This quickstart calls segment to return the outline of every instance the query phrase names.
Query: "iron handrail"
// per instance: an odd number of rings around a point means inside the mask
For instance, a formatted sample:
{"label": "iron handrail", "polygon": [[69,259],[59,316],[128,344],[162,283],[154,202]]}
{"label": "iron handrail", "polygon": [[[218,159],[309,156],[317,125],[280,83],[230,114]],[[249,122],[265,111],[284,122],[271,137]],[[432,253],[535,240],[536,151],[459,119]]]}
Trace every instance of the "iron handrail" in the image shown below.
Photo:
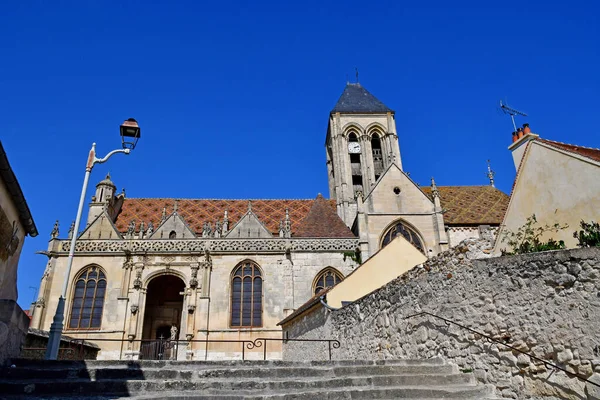
{"label": "iron handrail", "polygon": [[404,319],[414,318],[423,315],[427,315],[444,321],[447,325],[452,324],[460,327],[478,335],[485,338],[489,341],[497,343],[516,351],[522,354],[529,356],[531,358],[539,361],[546,365],[558,370],[565,372],[568,376],[574,377],[583,381],[591,384],[597,387],[600,387],[600,384],[594,382],[578,374],[569,371],[559,366],[526,352],[519,349],[515,347],[498,340],[490,336],[458,323],[443,317],[424,311],[419,313],[407,316]]}
{"label": "iron handrail", "polygon": [[[253,340],[247,339],[178,339],[162,338],[164,339],[126,339],[85,337],[85,339],[71,339],[70,343],[75,345],[75,347],[78,351],[79,356],[83,356],[85,344],[85,342],[108,342],[131,343],[139,342],[140,344],[147,343],[159,343],[168,345],[175,349],[175,359],[177,359],[180,342],[184,344],[191,343],[237,343],[241,344],[242,361],[245,361],[246,350],[252,350],[256,348],[263,348],[263,360],[267,360],[267,345],[268,341],[278,341],[284,344],[289,341],[302,342],[328,342],[329,361],[332,359],[332,349],[336,349],[340,347],[340,341],[333,339],[295,339],[273,338],[257,338]],[[73,348],[61,348],[61,350],[69,351],[73,352]],[[34,348],[23,348],[23,350],[29,350]]]}

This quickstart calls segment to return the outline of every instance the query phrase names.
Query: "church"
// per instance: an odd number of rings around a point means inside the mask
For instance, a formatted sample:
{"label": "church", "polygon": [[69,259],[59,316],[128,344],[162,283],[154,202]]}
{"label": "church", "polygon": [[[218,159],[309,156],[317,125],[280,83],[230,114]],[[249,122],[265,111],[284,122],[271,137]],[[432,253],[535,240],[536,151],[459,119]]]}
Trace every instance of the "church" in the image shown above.
{"label": "church", "polygon": [[[99,182],[89,204],[86,227],[78,235],[71,275],[66,277],[67,259],[74,226],[64,238],[59,236],[58,225],[53,229],[47,251],[48,262],[42,277],[37,301],[33,305],[31,328],[49,331],[64,281],[68,282],[64,335],[93,342],[101,348],[97,359],[159,359],[155,346],[155,339],[171,338],[179,341],[177,359],[239,359],[242,348],[234,341],[261,338],[282,339],[282,330],[277,324],[320,291],[334,285],[399,235],[430,259],[467,238],[494,237],[508,206],[508,196],[492,186],[437,186],[433,179],[430,186],[420,187],[403,170],[394,112],[358,83],[348,83],[329,115],[325,144],[329,198],[264,200],[192,199],[166,198],[130,198],[119,192],[109,175]],[[269,358],[281,358],[281,343],[269,344]],[[246,359],[259,355],[248,352]]]}

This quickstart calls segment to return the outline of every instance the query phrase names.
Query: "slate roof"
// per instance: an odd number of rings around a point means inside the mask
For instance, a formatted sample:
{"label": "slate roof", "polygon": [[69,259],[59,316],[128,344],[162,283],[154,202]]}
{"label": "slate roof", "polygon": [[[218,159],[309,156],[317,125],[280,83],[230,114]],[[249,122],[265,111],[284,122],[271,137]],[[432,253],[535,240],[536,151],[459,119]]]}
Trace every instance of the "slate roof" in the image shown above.
{"label": "slate roof", "polygon": [[[299,237],[297,230],[304,234],[319,234],[326,235],[316,237],[355,237],[348,229],[341,230],[340,225],[346,226],[337,216],[335,200],[326,200],[321,197],[319,206],[315,212],[321,217],[328,221],[331,226],[323,231],[317,231],[312,228],[312,217],[306,225],[302,224],[317,200],[309,199],[246,200],[212,199],[177,199],[177,210],[193,231],[201,235],[204,222],[210,222],[213,226],[216,220],[223,220],[225,210],[228,210],[229,226],[230,230],[248,210],[248,202],[252,202],[252,211],[271,233],[275,236],[279,236],[279,222],[285,218],[285,210],[289,208],[292,232],[292,236]],[[139,224],[143,221],[146,227],[151,221],[155,228],[159,226],[162,215],[163,206],[165,207],[167,216],[173,212],[176,199],[170,198],[131,198],[124,200],[121,210],[116,219],[115,224],[120,232],[126,232],[130,222],[135,221],[137,231]],[[332,211],[327,212],[326,206]]]}
{"label": "slate roof", "polygon": [[[509,196],[497,189],[490,186],[438,186],[442,208],[446,210],[444,214],[444,223],[448,225],[499,225],[501,224],[509,202]],[[425,186],[420,189],[432,200],[431,186]]]}
{"label": "slate roof", "polygon": [[332,208],[329,200],[325,200],[320,193],[313,203],[309,212],[303,220],[294,235],[300,237],[307,237],[320,238],[331,237],[350,238],[355,236],[337,214],[335,208]]}
{"label": "slate roof", "polygon": [[591,148],[580,146],[563,143],[540,138],[534,139],[549,145],[556,148],[589,158],[596,161],[600,161],[600,149],[595,148]]}
{"label": "slate roof", "polygon": [[394,112],[390,109],[358,83],[348,83],[334,108],[332,109],[331,113],[381,113]]}

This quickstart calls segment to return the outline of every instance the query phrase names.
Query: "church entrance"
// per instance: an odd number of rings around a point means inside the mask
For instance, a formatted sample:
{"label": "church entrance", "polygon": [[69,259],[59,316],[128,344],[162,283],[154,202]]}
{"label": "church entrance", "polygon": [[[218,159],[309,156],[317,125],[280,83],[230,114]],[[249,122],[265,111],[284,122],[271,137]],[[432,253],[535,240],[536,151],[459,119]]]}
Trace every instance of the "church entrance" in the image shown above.
{"label": "church entrance", "polygon": [[173,275],[163,275],[152,279],[148,285],[144,317],[142,339],[140,354],[140,359],[172,359],[176,351],[176,341],[179,337],[183,305],[183,292],[186,284],[178,277]]}

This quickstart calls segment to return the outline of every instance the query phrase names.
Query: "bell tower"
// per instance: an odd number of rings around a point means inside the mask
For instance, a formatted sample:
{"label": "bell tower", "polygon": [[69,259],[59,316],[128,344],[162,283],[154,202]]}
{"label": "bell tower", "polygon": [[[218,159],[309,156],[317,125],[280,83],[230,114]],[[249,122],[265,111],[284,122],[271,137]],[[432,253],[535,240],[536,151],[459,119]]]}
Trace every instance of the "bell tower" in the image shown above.
{"label": "bell tower", "polygon": [[358,83],[348,83],[336,105],[330,113],[326,142],[326,149],[329,189],[331,198],[336,200],[338,213],[347,226],[352,227],[357,211],[357,196],[361,197],[369,193],[383,172],[393,163],[402,169],[394,111],[390,109]]}

